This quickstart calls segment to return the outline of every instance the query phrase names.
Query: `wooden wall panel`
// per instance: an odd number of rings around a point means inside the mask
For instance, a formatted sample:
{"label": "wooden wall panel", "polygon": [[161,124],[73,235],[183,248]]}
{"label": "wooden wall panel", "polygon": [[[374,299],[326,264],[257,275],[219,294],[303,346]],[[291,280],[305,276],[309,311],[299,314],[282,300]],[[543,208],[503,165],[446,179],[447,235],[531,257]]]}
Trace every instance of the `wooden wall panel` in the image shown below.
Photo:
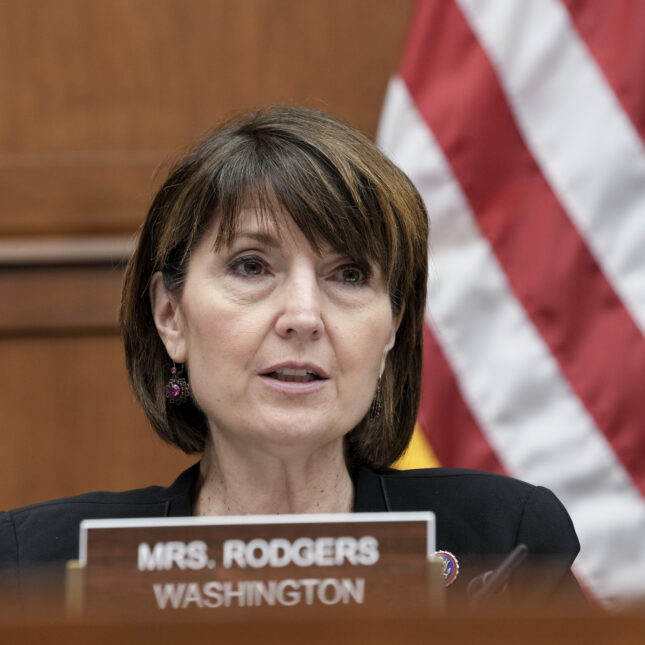
{"label": "wooden wall panel", "polygon": [[[387,83],[398,63],[413,0],[14,0],[0,0],[0,299],[0,509],[101,487],[117,489],[168,482],[191,460],[155,440],[128,387],[116,324],[119,288],[127,244],[141,222],[154,191],[174,157],[226,115],[270,103],[294,103],[320,107],[347,120],[371,136],[375,133]],[[106,251],[116,238],[122,246],[116,254]]]}
{"label": "wooden wall panel", "polygon": [[170,484],[183,467],[195,461],[162,443],[151,430],[127,383],[120,340],[116,335],[85,334],[80,336],[26,337],[0,340],[3,376],[0,391],[0,407],[2,418],[2,448],[0,452],[0,508],[9,508],[45,499],[98,489],[115,490],[157,484]]}
{"label": "wooden wall panel", "polygon": [[386,80],[397,64],[411,1],[395,0],[24,0],[1,0],[0,7],[0,91],[3,97],[3,120],[13,126],[0,134],[0,147],[3,151],[32,153],[87,150],[172,150],[208,127],[224,113],[270,102],[296,102],[326,106],[368,132],[375,132]]}
{"label": "wooden wall panel", "polygon": [[51,235],[103,235],[135,231],[143,219],[154,191],[155,180],[163,171],[164,165],[157,155],[120,154],[110,155],[61,153],[60,155],[17,155],[0,162],[0,236]]}
{"label": "wooden wall panel", "polygon": [[412,0],[23,0],[0,0],[0,94],[3,98],[0,114],[0,235],[50,234],[58,232],[120,232],[136,230],[150,193],[154,169],[229,113],[271,103],[308,104],[326,109],[374,135],[387,81],[397,65]]}
{"label": "wooden wall panel", "polygon": [[[4,310],[0,319],[0,330],[8,335],[14,334],[20,336],[37,333],[47,336],[63,333],[85,333],[89,331],[105,331],[114,334],[115,330],[122,274],[121,270],[102,268],[36,267],[25,270],[21,269],[3,271],[0,275],[0,301],[4,303]],[[29,294],[30,298],[24,298],[24,294]]]}

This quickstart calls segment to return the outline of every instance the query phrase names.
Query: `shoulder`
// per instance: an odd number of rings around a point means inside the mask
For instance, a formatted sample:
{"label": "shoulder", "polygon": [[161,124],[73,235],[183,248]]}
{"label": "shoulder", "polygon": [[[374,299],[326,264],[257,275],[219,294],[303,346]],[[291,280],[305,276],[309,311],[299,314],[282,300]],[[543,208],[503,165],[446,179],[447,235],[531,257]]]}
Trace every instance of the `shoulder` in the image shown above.
{"label": "shoulder", "polygon": [[526,482],[502,475],[481,471],[457,468],[429,468],[413,470],[396,470],[390,469],[379,472],[363,469],[368,475],[377,479],[389,510],[422,510],[430,506],[444,505],[460,507],[484,503],[485,508],[495,504],[502,504],[506,507],[524,503],[539,488]]}
{"label": "shoulder", "polygon": [[95,492],[43,502],[0,513],[0,567],[25,567],[65,561],[78,556],[79,524],[84,519],[135,517],[155,517],[190,513],[190,492],[197,475],[196,465],[186,471],[169,487],[154,486],[122,492]]}
{"label": "shoulder", "polygon": [[506,476],[474,470],[446,468],[401,471],[389,470],[378,474],[388,510],[432,510],[437,517],[438,545],[449,550],[449,545],[442,545],[439,541],[458,543],[461,549],[493,553],[509,552],[518,542],[525,542],[534,554],[568,553],[574,557],[579,549],[579,544],[570,516],[558,498],[547,488],[535,485]]}
{"label": "shoulder", "polygon": [[418,504],[419,505],[440,503],[448,495],[452,504],[473,503],[479,500],[486,500],[487,505],[494,502],[521,503],[535,491],[536,487],[526,482],[498,474],[474,470],[454,468],[431,468],[425,469],[400,471],[388,470],[379,474],[385,494],[391,504],[400,505]]}
{"label": "shoulder", "polygon": [[584,605],[583,596],[570,570],[580,546],[572,521],[563,505],[549,489],[502,475],[464,469],[437,468],[433,469],[402,471],[391,470],[371,474],[379,483],[387,510],[432,510],[436,517],[436,548],[454,553],[460,563],[462,573],[454,587],[465,590],[469,581],[484,569],[492,569],[520,543],[527,546],[529,555],[528,564],[515,574],[512,587],[522,590],[522,597],[541,601],[561,598]]}

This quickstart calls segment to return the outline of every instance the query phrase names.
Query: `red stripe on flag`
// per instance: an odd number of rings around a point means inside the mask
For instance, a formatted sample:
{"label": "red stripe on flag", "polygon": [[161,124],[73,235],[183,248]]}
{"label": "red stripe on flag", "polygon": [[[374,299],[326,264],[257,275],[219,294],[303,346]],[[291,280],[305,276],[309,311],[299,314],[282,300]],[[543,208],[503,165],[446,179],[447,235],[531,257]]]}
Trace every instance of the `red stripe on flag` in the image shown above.
{"label": "red stripe on flag", "polygon": [[598,425],[640,490],[645,493],[645,435],[642,431],[645,408],[641,377],[645,370],[645,341],[554,195],[522,140],[493,68],[458,8],[451,2],[419,2],[400,72],[419,110],[443,150],[474,211],[483,234],[487,237],[508,277],[510,285],[560,365],[561,370]]}
{"label": "red stripe on flag", "polygon": [[462,395],[451,368],[433,334],[426,324],[424,328],[422,395],[418,418],[418,423],[442,466],[454,466],[478,469],[505,474],[505,470],[481,431]]}
{"label": "red stripe on flag", "polygon": [[641,138],[645,141],[645,83],[642,76],[645,57],[645,3],[641,0],[614,0],[603,2],[590,2],[586,0],[562,0],[568,9],[574,24],[616,95],[623,108],[640,134]]}

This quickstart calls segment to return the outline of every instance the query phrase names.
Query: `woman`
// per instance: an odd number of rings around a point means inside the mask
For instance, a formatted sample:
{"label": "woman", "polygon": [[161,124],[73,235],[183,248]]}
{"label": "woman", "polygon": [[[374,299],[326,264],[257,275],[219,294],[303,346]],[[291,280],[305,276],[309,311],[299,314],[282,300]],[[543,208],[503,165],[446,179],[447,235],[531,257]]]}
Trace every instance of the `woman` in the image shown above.
{"label": "woman", "polygon": [[201,463],[187,471],[168,489],[158,487],[123,493],[95,493],[19,509],[0,518],[0,551],[5,567],[64,561],[77,556],[78,524],[83,517],[103,517],[413,510],[433,510],[437,516],[437,544],[461,560],[462,573],[454,588],[463,587],[477,573],[476,558],[507,554],[518,542],[526,543],[533,555],[551,556],[555,565],[539,576],[547,595],[570,579],[569,567],[580,547],[567,513],[550,491],[496,475],[448,469],[401,472],[386,469],[407,446],[414,425],[420,392],[421,348],[427,274],[427,216],[419,195],[405,175],[354,129],[319,111],[286,107],[257,112],[223,125],[183,159],[158,192],[141,231],[138,247],[127,269],[121,304],[121,323],[131,383],[155,430],[163,439],[189,453],[202,453]]}

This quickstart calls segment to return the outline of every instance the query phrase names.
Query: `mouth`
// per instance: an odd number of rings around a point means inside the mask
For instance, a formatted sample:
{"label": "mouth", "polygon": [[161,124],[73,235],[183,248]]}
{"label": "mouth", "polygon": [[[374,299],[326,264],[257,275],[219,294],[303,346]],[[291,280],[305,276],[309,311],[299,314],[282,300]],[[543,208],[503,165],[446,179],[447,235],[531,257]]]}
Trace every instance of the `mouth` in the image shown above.
{"label": "mouth", "polygon": [[292,365],[281,365],[271,367],[261,374],[262,376],[273,379],[280,382],[291,383],[312,383],[312,382],[325,380],[329,377],[322,369],[315,365]]}
{"label": "mouth", "polygon": [[313,370],[305,369],[281,368],[264,374],[266,376],[284,382],[297,382],[306,383],[323,379],[323,377]]}

